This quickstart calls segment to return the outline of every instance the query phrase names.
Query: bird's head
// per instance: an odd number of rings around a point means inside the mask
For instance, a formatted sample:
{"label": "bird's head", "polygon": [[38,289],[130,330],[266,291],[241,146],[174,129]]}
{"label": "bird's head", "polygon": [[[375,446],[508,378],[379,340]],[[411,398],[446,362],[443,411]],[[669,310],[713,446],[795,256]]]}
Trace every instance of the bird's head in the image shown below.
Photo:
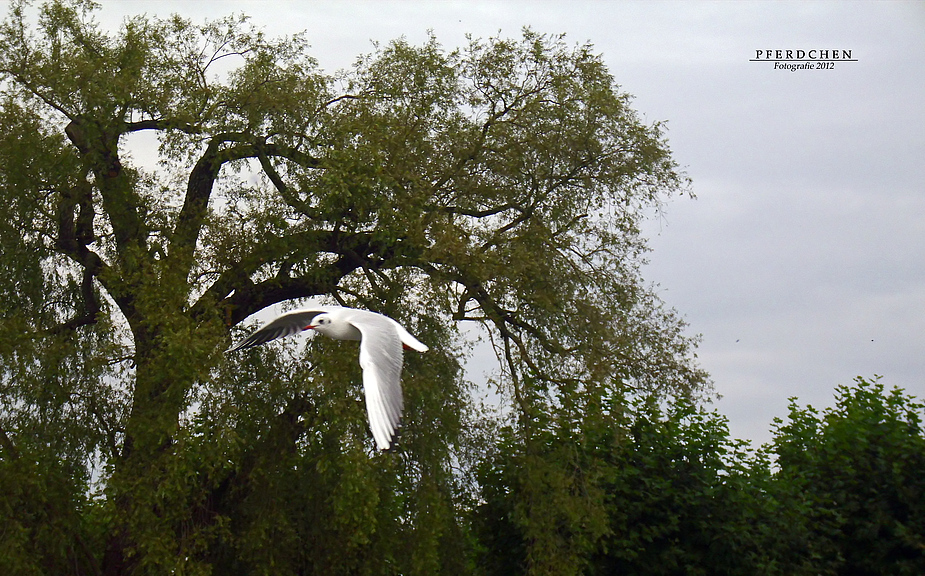
{"label": "bird's head", "polygon": [[324,334],[330,328],[332,320],[328,314],[323,313],[314,317],[311,321],[308,326],[305,327],[305,330],[311,329]]}

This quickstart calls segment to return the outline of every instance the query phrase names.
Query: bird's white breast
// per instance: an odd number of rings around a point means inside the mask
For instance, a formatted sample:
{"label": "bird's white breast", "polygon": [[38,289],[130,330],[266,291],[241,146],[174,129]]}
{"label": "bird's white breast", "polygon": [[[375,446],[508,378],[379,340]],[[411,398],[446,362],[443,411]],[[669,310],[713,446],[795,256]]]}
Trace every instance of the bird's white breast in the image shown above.
{"label": "bird's white breast", "polygon": [[329,337],[340,340],[353,340],[358,341],[362,339],[361,332],[353,325],[349,322],[341,320],[333,322],[326,326],[316,328],[316,330]]}

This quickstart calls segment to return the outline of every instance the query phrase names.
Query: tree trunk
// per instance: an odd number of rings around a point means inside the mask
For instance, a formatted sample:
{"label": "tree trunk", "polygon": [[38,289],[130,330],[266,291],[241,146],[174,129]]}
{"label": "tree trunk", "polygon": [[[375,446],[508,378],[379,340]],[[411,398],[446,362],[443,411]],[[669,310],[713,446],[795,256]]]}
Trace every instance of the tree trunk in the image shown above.
{"label": "tree trunk", "polygon": [[[170,519],[181,504],[186,488],[168,482],[176,473],[174,444],[187,393],[195,382],[199,367],[208,365],[208,354],[195,359],[196,349],[189,345],[183,348],[192,353],[177,359],[175,352],[176,344],[170,341],[177,336],[160,325],[146,328],[151,324],[141,323],[142,328],[134,328],[136,370],[132,409],[126,424],[122,449],[114,464],[108,490],[116,509],[117,524],[112,526],[103,559],[103,573],[108,576],[133,574],[148,554],[147,550],[164,541],[175,547],[178,543],[175,522]],[[159,563],[156,555],[148,560]]]}

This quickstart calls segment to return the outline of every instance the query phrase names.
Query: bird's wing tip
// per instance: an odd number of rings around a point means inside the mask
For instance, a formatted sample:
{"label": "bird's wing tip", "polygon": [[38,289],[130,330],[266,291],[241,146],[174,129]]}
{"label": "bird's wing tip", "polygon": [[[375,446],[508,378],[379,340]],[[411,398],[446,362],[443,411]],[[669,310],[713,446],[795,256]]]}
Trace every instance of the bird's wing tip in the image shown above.
{"label": "bird's wing tip", "polygon": [[393,453],[398,451],[400,445],[402,422],[400,419],[398,423],[394,428],[386,445],[381,444],[377,439],[377,447],[380,452],[387,453]]}
{"label": "bird's wing tip", "polygon": [[246,338],[242,340],[232,344],[224,352],[227,354],[238,351],[239,350],[245,348],[247,343],[247,339]]}

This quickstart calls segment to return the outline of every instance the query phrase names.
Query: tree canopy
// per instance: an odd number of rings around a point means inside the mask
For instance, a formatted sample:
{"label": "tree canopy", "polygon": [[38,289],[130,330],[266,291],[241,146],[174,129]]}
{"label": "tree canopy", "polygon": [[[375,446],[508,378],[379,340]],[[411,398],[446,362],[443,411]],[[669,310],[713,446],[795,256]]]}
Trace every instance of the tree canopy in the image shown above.
{"label": "tree canopy", "polygon": [[[41,574],[22,547],[27,539],[47,572],[120,573],[459,573],[471,541],[459,519],[477,497],[475,468],[502,422],[518,449],[534,502],[533,564],[539,573],[558,569],[543,551],[580,550],[607,530],[597,511],[597,477],[580,467],[588,436],[623,426],[629,394],[696,396],[708,388],[681,320],[642,281],[640,220],[689,184],[672,159],[661,124],[643,124],[593,48],[527,30],[517,39],[476,39],[449,52],[433,38],[418,47],[400,39],[359,58],[351,69],[327,74],[311,59],[305,36],[270,38],[241,15],[198,25],[182,18],[133,17],[112,33],[95,22],[93,2],[13,2],[0,30],[0,188],[0,275],[0,450],[22,498],[7,503],[18,514],[42,519],[44,534],[17,533],[3,539],[12,567]],[[433,351],[407,360],[404,381],[407,410],[399,453],[376,454],[362,415],[355,348],[335,342],[283,343],[227,358],[221,352],[252,315],[270,306],[309,298],[372,309],[399,319]],[[482,324],[502,364],[494,379],[505,416],[482,414],[462,369],[464,323]],[[140,156],[138,142],[144,134],[157,143],[157,163]]]}

